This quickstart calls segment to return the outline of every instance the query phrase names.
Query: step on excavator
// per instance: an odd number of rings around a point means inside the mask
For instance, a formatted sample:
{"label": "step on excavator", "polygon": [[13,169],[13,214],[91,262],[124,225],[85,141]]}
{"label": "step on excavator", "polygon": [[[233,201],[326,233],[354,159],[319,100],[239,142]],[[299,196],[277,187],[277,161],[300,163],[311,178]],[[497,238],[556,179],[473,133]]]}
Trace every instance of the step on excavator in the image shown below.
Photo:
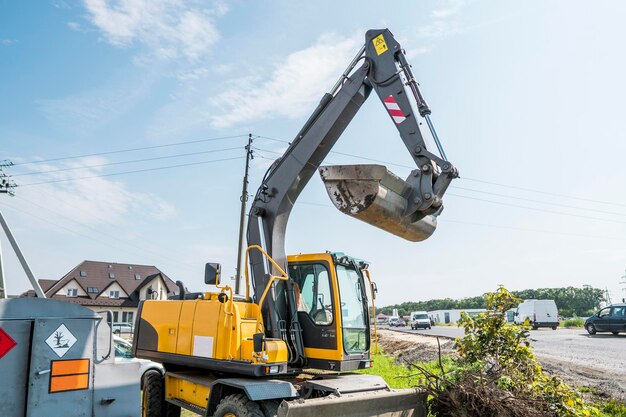
{"label": "step on excavator", "polygon": [[[247,229],[248,246],[245,258],[245,295],[234,294],[231,287],[219,283],[220,265],[209,262],[205,268],[205,283],[217,286],[217,291],[188,294],[181,282],[174,300],[142,302],[137,317],[133,349],[135,356],[163,363],[165,376],[155,375],[143,382],[143,416],[175,417],[183,408],[204,416],[254,417],[361,416],[425,416],[425,395],[417,389],[391,390],[381,377],[354,372],[372,367],[369,301],[375,295],[366,262],[342,253],[322,253],[285,256],[285,234],[289,215],[299,195],[317,169],[334,205],[344,213],[413,242],[424,241],[435,231],[437,217],[443,210],[443,195],[458,172],[447,159],[430,119],[430,110],[420,91],[401,47],[388,29],[366,31],[365,43],[330,92],[324,95],[320,103],[285,152],[267,171],[251,205]],[[379,165],[320,166],[324,159],[373,89],[378,95],[417,166],[405,181]],[[433,152],[425,145],[427,136],[434,140],[438,152]],[[419,118],[425,119],[428,131],[423,134]]]}

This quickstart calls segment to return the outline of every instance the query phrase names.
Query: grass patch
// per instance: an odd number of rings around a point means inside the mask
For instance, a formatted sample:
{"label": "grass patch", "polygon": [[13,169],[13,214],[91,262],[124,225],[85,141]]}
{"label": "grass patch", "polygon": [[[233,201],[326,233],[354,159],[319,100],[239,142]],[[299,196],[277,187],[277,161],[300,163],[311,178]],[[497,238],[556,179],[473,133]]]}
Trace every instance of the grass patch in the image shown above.
{"label": "grass patch", "polygon": [[613,399],[610,399],[602,403],[597,403],[595,404],[606,417],[626,417],[626,404]]}
{"label": "grass patch", "polygon": [[[376,375],[382,377],[389,386],[394,389],[413,388],[423,384],[424,375],[417,370],[412,368],[409,364],[398,364],[394,357],[386,355],[383,353],[372,354],[372,358],[374,362],[372,368],[356,371],[364,374]],[[419,363],[423,368],[437,375],[441,375],[441,367],[438,361],[433,361],[426,363]],[[454,367],[454,363],[451,358],[447,356],[442,356],[442,364],[446,373],[451,372]]]}
{"label": "grass patch", "polygon": [[560,327],[571,328],[582,328],[584,325],[584,319],[582,318],[573,318],[562,321],[560,324]]}

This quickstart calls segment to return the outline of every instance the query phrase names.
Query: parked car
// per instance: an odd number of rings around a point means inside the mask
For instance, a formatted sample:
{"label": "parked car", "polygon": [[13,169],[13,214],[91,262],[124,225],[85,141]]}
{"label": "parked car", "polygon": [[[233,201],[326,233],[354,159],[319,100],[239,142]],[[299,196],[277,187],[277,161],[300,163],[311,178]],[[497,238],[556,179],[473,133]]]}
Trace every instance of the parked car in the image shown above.
{"label": "parked car", "polygon": [[113,323],[112,328],[114,334],[118,335],[125,334],[129,334],[129,335],[133,334],[133,328],[131,324],[129,323]]}
{"label": "parked car", "polygon": [[612,332],[615,336],[621,332],[626,332],[626,304],[614,304],[600,310],[585,321],[584,326],[590,335],[596,334],[598,332]]}
{"label": "parked car", "polygon": [[159,363],[144,359],[135,358],[132,354],[132,346],[129,342],[122,338],[114,335],[113,342],[115,353],[115,360],[123,362],[134,362],[139,364],[140,368],[139,367],[140,380],[143,385],[143,375],[149,371],[157,371],[163,375],[164,373],[164,367]]}
{"label": "parked car", "polygon": [[532,299],[530,300],[525,300],[518,306],[514,320],[516,324],[521,324],[528,320],[534,330],[538,329],[540,327],[549,327],[556,331],[559,325],[559,319],[557,307],[554,300],[538,300]]}
{"label": "parked car", "polygon": [[431,320],[426,311],[418,311],[416,312],[411,312],[411,329],[418,329],[422,328],[426,329],[430,329],[432,325]]}
{"label": "parked car", "polygon": [[395,317],[393,316],[389,318],[387,323],[389,327],[396,327],[398,322],[400,319],[399,317]]}

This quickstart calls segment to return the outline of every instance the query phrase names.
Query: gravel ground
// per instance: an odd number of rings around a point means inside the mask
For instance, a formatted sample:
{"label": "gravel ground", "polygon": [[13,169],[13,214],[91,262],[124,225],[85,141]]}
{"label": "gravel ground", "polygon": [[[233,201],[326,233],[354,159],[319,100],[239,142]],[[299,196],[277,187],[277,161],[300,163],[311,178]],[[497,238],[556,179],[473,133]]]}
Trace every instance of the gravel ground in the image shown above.
{"label": "gravel ground", "polygon": [[[626,335],[598,334],[590,337],[583,329],[559,329],[555,331],[548,329],[542,329],[530,332],[531,342],[534,352],[547,371],[557,374],[570,385],[591,387],[608,396],[626,401]],[[427,335],[428,330],[418,332],[403,332],[387,330],[379,330],[381,348],[387,352],[396,355],[401,359],[424,361],[434,360],[437,356],[437,339],[433,334]],[[449,338],[439,337],[443,354],[452,352],[452,343]],[[454,328],[456,332],[455,336],[462,336],[462,329]]]}

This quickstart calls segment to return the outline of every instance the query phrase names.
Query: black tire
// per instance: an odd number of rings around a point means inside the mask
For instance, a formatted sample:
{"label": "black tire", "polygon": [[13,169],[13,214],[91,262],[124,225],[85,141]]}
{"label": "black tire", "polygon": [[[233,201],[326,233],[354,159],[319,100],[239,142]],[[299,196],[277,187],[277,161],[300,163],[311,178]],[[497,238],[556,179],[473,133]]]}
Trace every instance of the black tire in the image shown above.
{"label": "black tire", "polygon": [[591,335],[595,335],[597,331],[594,325],[590,323],[586,327],[587,332]]}
{"label": "black tire", "polygon": [[612,332],[613,335],[619,335],[619,332],[617,331]]}
{"label": "black tire", "polygon": [[120,335],[121,333],[121,332],[118,328],[116,331],[115,329],[113,333],[117,335]]}
{"label": "black tire", "polygon": [[431,326],[428,326],[429,331],[431,328]]}
{"label": "black tire", "polygon": [[158,370],[150,370],[145,372],[142,378],[143,393],[142,400],[142,417],[179,417],[181,412],[181,408],[165,401],[164,386],[164,377]]}
{"label": "black tire", "polygon": [[233,394],[222,399],[218,405],[214,414],[212,415],[215,417],[223,417],[232,415],[236,417],[265,417],[259,404],[253,401],[249,400],[247,396],[243,394]]}
{"label": "black tire", "polygon": [[262,401],[260,404],[261,409],[265,417],[276,417],[278,412],[278,408],[280,405],[281,401],[279,400],[268,400],[266,401]]}
{"label": "black tire", "polygon": [[557,326],[553,326],[552,329],[553,330],[557,330]]}

